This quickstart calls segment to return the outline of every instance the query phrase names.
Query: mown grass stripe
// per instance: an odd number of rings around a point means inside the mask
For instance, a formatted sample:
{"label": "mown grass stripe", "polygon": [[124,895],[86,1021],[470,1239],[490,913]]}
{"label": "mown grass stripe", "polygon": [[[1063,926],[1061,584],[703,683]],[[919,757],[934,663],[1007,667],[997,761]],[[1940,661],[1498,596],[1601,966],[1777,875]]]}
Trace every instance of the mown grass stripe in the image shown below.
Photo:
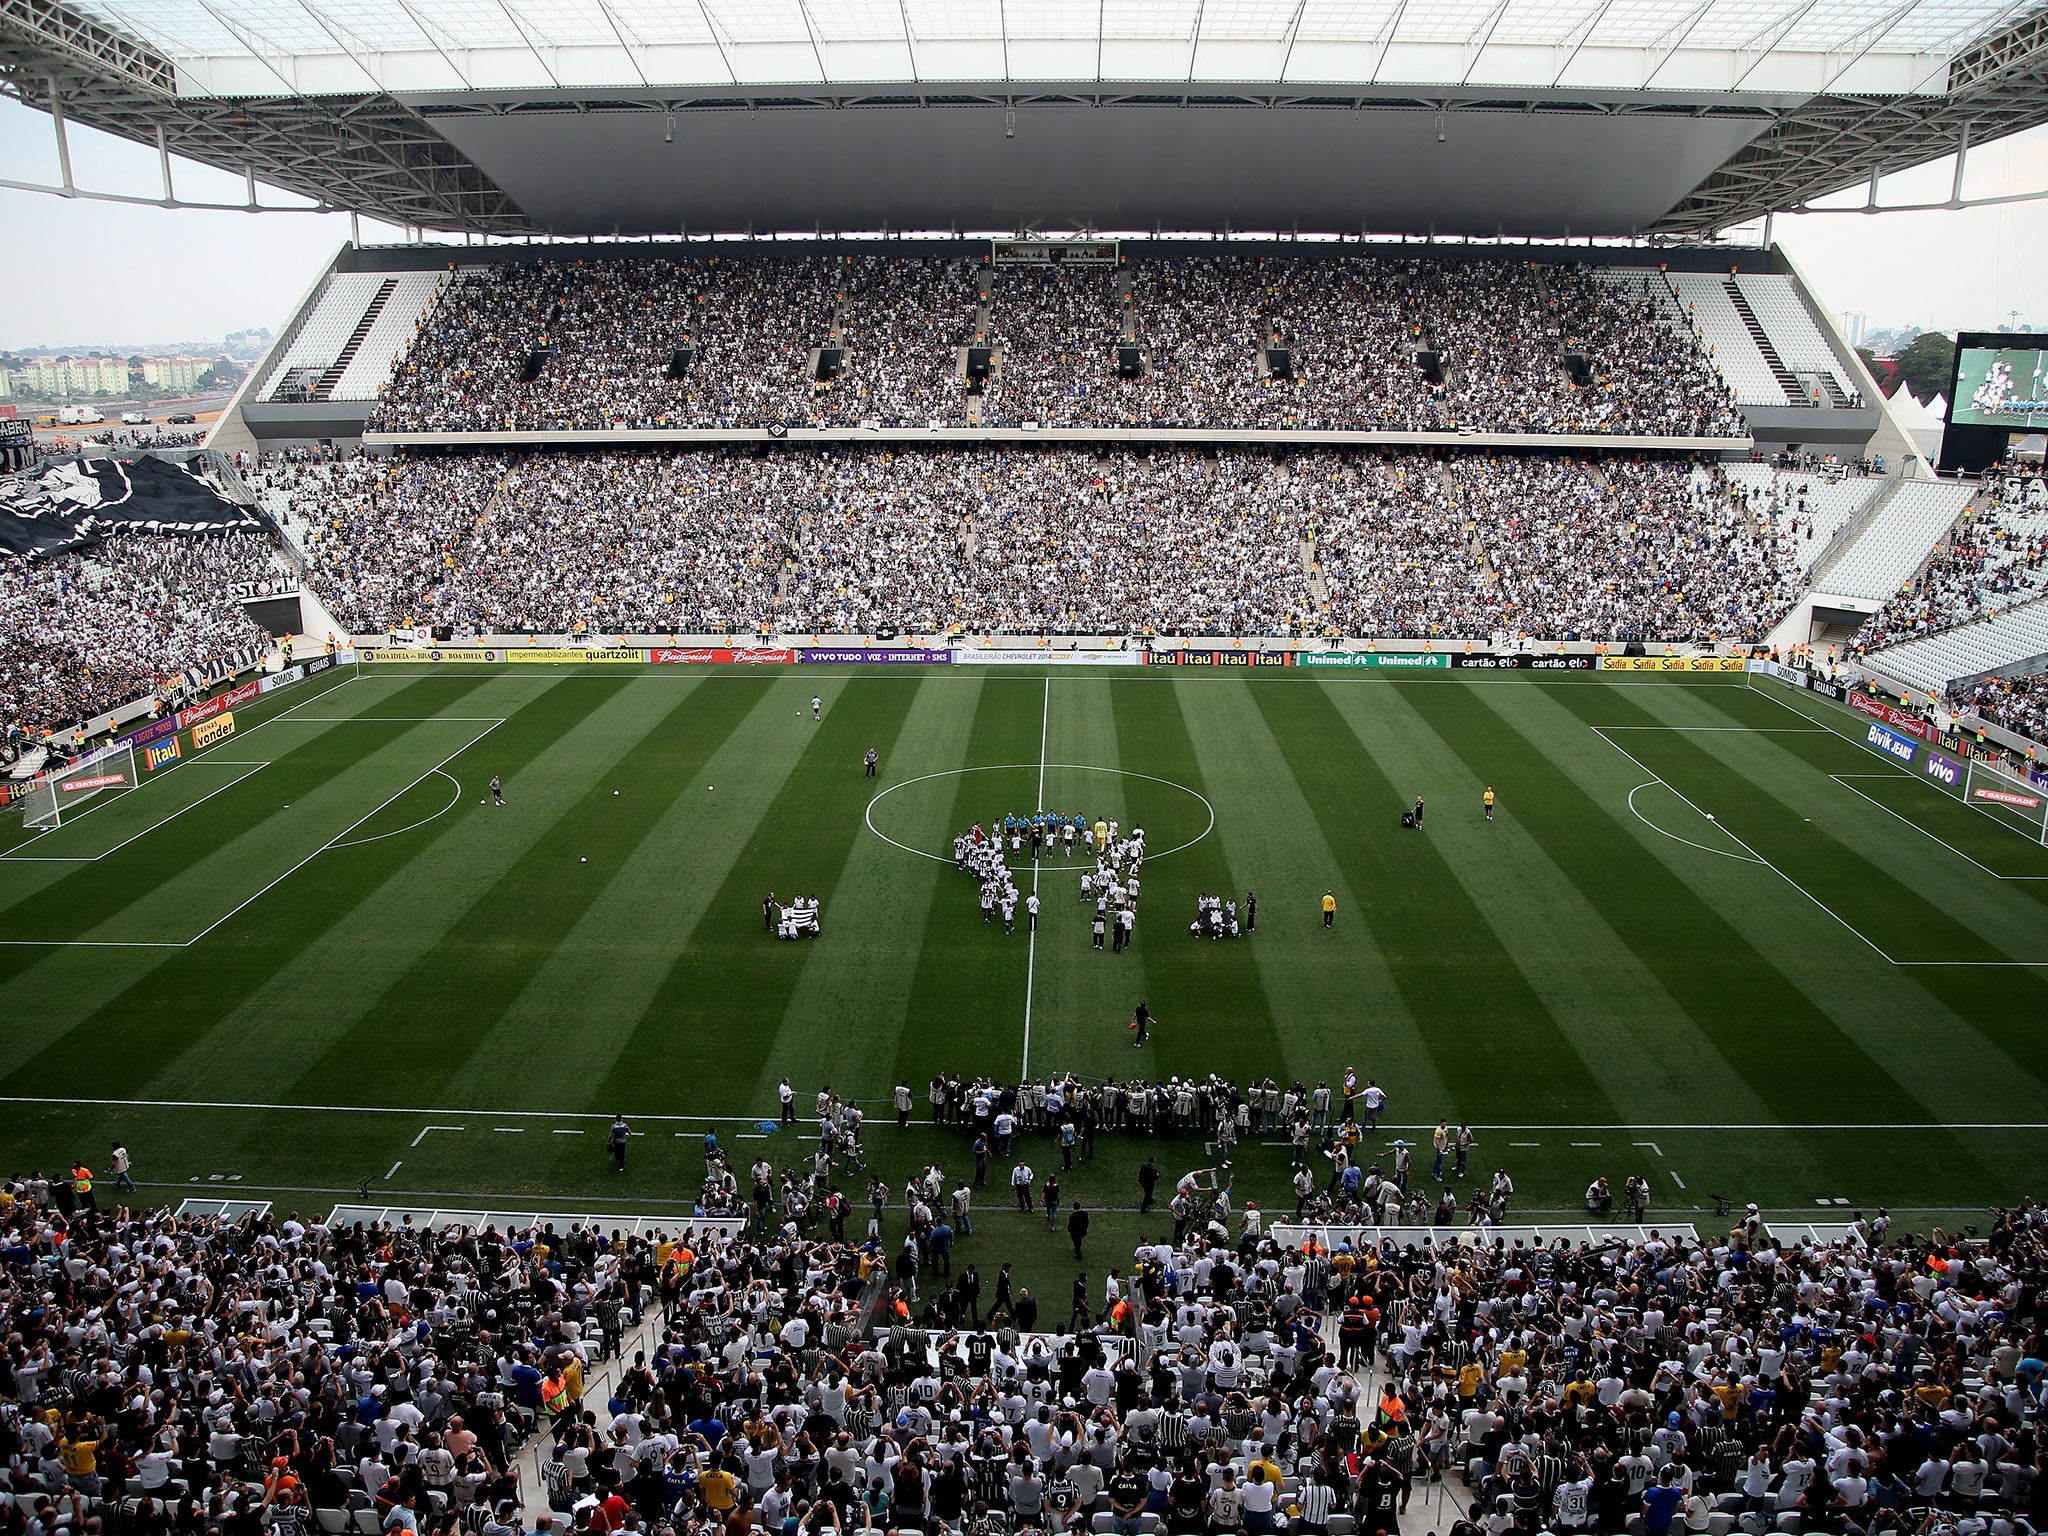
{"label": "mown grass stripe", "polygon": [[[365,1008],[364,1015],[303,1074],[306,1081],[350,1081],[402,1056],[410,1088],[426,1103],[441,1102],[443,1085],[465,1062],[481,1038],[521,993],[672,802],[684,781],[672,776],[679,757],[732,731],[769,684],[731,684],[698,705],[695,693],[628,682],[591,721],[610,767],[587,782],[579,797],[541,810],[546,825],[502,872],[447,919],[439,938]],[[578,1015],[583,1030],[606,1026],[600,999],[562,997],[554,1001],[562,1016]],[[606,714],[618,717],[608,730],[600,724]]]}
{"label": "mown grass stripe", "polygon": [[836,885],[855,837],[862,834],[861,810],[869,796],[859,770],[862,754],[871,744],[890,754],[921,683],[915,678],[879,678],[840,690],[710,906],[709,923],[676,958],[652,1002],[636,1022],[609,1075],[585,1097],[592,1107],[649,1103],[648,1084],[663,1082],[680,1046],[709,1080],[748,1084],[758,1077],[810,946],[806,943],[778,944],[763,934],[759,913],[764,876],[782,891],[828,892]]}
{"label": "mown grass stripe", "polygon": [[[879,1053],[897,1075],[917,1089],[935,1072],[988,1073],[1013,1082],[1019,1065],[1028,935],[1003,936],[998,926],[983,923],[976,880],[948,867],[931,891],[920,930],[913,919],[906,924],[907,934],[918,934],[917,959],[894,1050]],[[1043,679],[990,676],[978,685],[962,767],[1037,762],[1046,707]],[[1028,808],[1010,800],[1036,796],[1036,772],[1021,770],[1014,774],[963,773],[955,789],[948,824],[961,831],[1008,811]]]}
{"label": "mown grass stripe", "polygon": [[1473,1120],[1501,1094],[1503,1063],[1512,1060],[1515,1095],[1529,1117],[1592,1122],[1624,1116],[1516,968],[1427,835],[1415,836],[1398,827],[1398,813],[1412,796],[1392,785],[1323,686],[1252,690],[1312,812],[1355,889],[1386,893],[1366,910],[1338,914],[1339,931],[1356,922],[1370,925],[1462,1116]]}
{"label": "mown grass stripe", "polygon": [[[1529,781],[1523,765],[1533,751],[1551,763],[1580,728],[1547,715],[1551,732],[1530,734],[1524,702],[1539,695],[1487,681],[1398,689],[1379,699],[1340,695],[1337,705],[1370,742],[1393,782],[1429,788],[1427,833],[1516,966],[1586,1061],[1598,1063],[1607,1090],[1641,1119],[1673,1121],[1691,1114],[1704,1095],[1738,1119],[1766,1119],[1768,1112],[1714,1045],[1694,1028],[1627,940],[1610,927],[1582,890],[1583,866],[1563,869],[1521,816],[1525,804],[1546,811],[1545,788]],[[1609,882],[1627,886],[1648,856],[1611,838],[1605,848]],[[1656,1051],[1643,1050],[1642,1020],[1663,1019]],[[1490,784],[1499,796],[1495,820],[1487,821],[1481,795]],[[1508,716],[1522,723],[1523,731],[1500,727]]]}
{"label": "mown grass stripe", "polygon": [[[294,969],[315,936],[348,924],[351,909],[390,877],[390,858],[353,857],[345,850],[325,854],[194,948],[162,951],[162,961],[132,974],[132,979],[4,1074],[6,1083],[88,1082],[103,1096],[135,1096],[180,1052],[208,1034],[269,981]],[[268,1019],[263,1047],[223,1064],[216,1087],[276,1099],[275,1052],[290,1053],[295,1012],[283,1009]],[[534,711],[495,731],[493,741],[507,763],[538,751],[581,719],[582,700],[572,698],[561,711]],[[447,712],[485,679],[433,679],[402,691],[406,714]],[[446,834],[453,822],[431,822],[414,835],[423,846]],[[27,1021],[17,1014],[15,1040]]]}
{"label": "mown grass stripe", "polygon": [[[1628,885],[1615,881],[1612,859],[1596,856],[1602,828],[1610,838],[1623,835],[1611,816],[1576,785],[1534,758],[1531,774],[1546,786],[1528,811],[1559,864],[1576,871],[1582,888],[1615,929],[1631,940],[1680,1004],[1780,1118],[1794,1123],[1811,1117],[1816,1090],[1856,1103],[1912,1106],[1901,1118],[1938,1118],[1840,1028],[1821,1001],[1763,957],[1709,901],[1654,860]],[[1558,690],[1552,696],[1582,721],[1653,724],[1653,717],[1621,688],[1609,688],[1604,699],[1591,692]],[[1847,1180],[1863,1171],[1825,1140],[1804,1137],[1809,1155]],[[1718,803],[1738,806],[1745,826],[1766,815],[1763,795],[1753,789],[1740,797],[1725,787]],[[1930,1132],[1950,1156],[1975,1161],[1967,1143],[1945,1132]]]}

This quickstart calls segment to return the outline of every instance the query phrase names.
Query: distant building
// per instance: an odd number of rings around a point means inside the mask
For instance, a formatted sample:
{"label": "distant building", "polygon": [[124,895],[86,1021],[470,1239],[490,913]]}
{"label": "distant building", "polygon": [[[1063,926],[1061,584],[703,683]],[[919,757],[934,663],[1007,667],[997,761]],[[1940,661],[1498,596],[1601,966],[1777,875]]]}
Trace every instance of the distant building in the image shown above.
{"label": "distant building", "polygon": [[11,398],[13,393],[12,374],[10,370],[5,368],[0,368],[0,399]]}
{"label": "distant building", "polygon": [[153,387],[168,390],[190,390],[196,388],[200,377],[212,367],[211,359],[188,357],[146,358],[142,365],[144,382]]}
{"label": "distant building", "polygon": [[129,387],[128,365],[123,358],[38,359],[28,362],[21,370],[19,384],[23,391],[46,396],[117,395],[126,393]]}
{"label": "distant building", "polygon": [[1868,318],[1862,313],[1844,310],[1839,317],[1842,332],[1845,338],[1852,347],[1862,345]]}

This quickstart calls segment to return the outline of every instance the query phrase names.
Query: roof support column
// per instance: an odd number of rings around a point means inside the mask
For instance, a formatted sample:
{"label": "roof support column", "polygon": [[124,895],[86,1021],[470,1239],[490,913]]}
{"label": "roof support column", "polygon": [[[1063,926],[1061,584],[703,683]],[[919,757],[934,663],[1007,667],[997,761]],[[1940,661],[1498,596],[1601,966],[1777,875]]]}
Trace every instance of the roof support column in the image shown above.
{"label": "roof support column", "polygon": [[172,165],[168,147],[167,136],[163,125],[158,124],[155,132],[164,204],[168,206],[175,205],[175,196]]}
{"label": "roof support column", "polygon": [[68,145],[67,124],[63,109],[59,82],[55,76],[48,77],[49,103],[59,164],[62,191],[65,196],[76,196],[71,159]]}
{"label": "roof support column", "polygon": [[1950,202],[1951,208],[1960,208],[1962,204],[1961,196],[1963,188],[1967,158],[1971,139],[1971,124],[1966,119],[1961,126],[1957,146]]}

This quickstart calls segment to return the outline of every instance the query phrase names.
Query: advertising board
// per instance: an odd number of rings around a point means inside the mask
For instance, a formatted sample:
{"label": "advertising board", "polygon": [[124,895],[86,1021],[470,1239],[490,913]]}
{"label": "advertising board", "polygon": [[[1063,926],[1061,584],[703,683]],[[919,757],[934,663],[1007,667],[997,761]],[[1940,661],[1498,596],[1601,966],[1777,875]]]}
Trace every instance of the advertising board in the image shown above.
{"label": "advertising board", "polygon": [[1961,787],[1965,776],[1963,765],[1930,749],[1923,763],[1923,771],[1930,777],[1952,788]]}
{"label": "advertising board", "polygon": [[1569,654],[1544,656],[1524,653],[1512,654],[1473,653],[1469,654],[1454,654],[1450,657],[1453,668],[1499,671],[1514,670],[1560,671],[1595,671],[1598,658],[1592,655]]}
{"label": "advertising board", "polygon": [[124,738],[131,746],[140,747],[173,733],[179,729],[178,717],[174,714],[151,722],[135,731],[127,734]]}
{"label": "advertising board", "polygon": [[265,693],[293,684],[304,679],[307,674],[304,666],[296,665],[259,679],[259,691]]}
{"label": "advertising board", "polygon": [[1028,650],[967,648],[953,653],[956,663],[962,665],[1022,665],[1112,667],[1137,666],[1145,661],[1143,652],[1093,649],[1069,650]]}
{"label": "advertising board", "polygon": [[809,648],[802,652],[801,660],[805,663],[852,664],[945,664],[953,660],[953,653],[947,650],[856,648]]}
{"label": "advertising board", "polygon": [[130,783],[128,774],[121,770],[111,770],[76,778],[59,780],[57,787],[59,793],[72,794]]}
{"label": "advertising board", "polygon": [[1599,657],[1599,669],[1615,671],[1710,673],[1743,672],[1748,666],[1747,658],[1712,656],[1610,656]]}
{"label": "advertising board", "polygon": [[192,728],[190,735],[194,750],[198,750],[232,734],[237,727],[233,713],[226,713]]}
{"label": "advertising board", "polygon": [[1972,792],[1973,799],[2032,810],[2041,807],[2041,798],[2020,793],[1977,786]]}
{"label": "advertising board", "polygon": [[1918,746],[1912,740],[1893,731],[1883,724],[1873,723],[1867,729],[1865,740],[1866,744],[1904,764],[1910,764],[1915,761]]}
{"label": "advertising board", "polygon": [[1449,654],[1427,653],[1322,652],[1304,651],[1297,654],[1296,664],[1303,666],[1400,670],[1448,670],[1452,664]]}
{"label": "advertising board", "polygon": [[173,735],[168,738],[143,748],[141,754],[141,760],[145,771],[153,771],[182,757],[178,737]]}
{"label": "advertising board", "polygon": [[1258,668],[1291,665],[1292,653],[1279,651],[1201,650],[1182,649],[1148,652],[1145,657],[1147,665]]}
{"label": "advertising board", "polygon": [[564,648],[530,647],[508,649],[501,654],[506,662],[515,664],[644,663],[648,655],[643,649],[635,647],[601,648]]}
{"label": "advertising board", "polygon": [[1927,738],[1931,729],[1926,722],[1864,693],[1851,691],[1847,700],[1853,708],[1893,729],[1923,742]]}

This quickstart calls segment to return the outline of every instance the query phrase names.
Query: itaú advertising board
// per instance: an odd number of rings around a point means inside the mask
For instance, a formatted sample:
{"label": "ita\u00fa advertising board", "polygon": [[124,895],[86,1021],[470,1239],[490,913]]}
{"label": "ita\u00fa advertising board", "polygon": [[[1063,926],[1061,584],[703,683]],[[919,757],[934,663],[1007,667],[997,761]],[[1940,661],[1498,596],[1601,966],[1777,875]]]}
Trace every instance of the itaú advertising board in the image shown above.
{"label": "ita\u00fa advertising board", "polygon": [[1145,664],[1158,666],[1238,667],[1249,668],[1285,666],[1291,664],[1291,653],[1280,651],[1264,651],[1180,649],[1153,651],[1144,654]]}

